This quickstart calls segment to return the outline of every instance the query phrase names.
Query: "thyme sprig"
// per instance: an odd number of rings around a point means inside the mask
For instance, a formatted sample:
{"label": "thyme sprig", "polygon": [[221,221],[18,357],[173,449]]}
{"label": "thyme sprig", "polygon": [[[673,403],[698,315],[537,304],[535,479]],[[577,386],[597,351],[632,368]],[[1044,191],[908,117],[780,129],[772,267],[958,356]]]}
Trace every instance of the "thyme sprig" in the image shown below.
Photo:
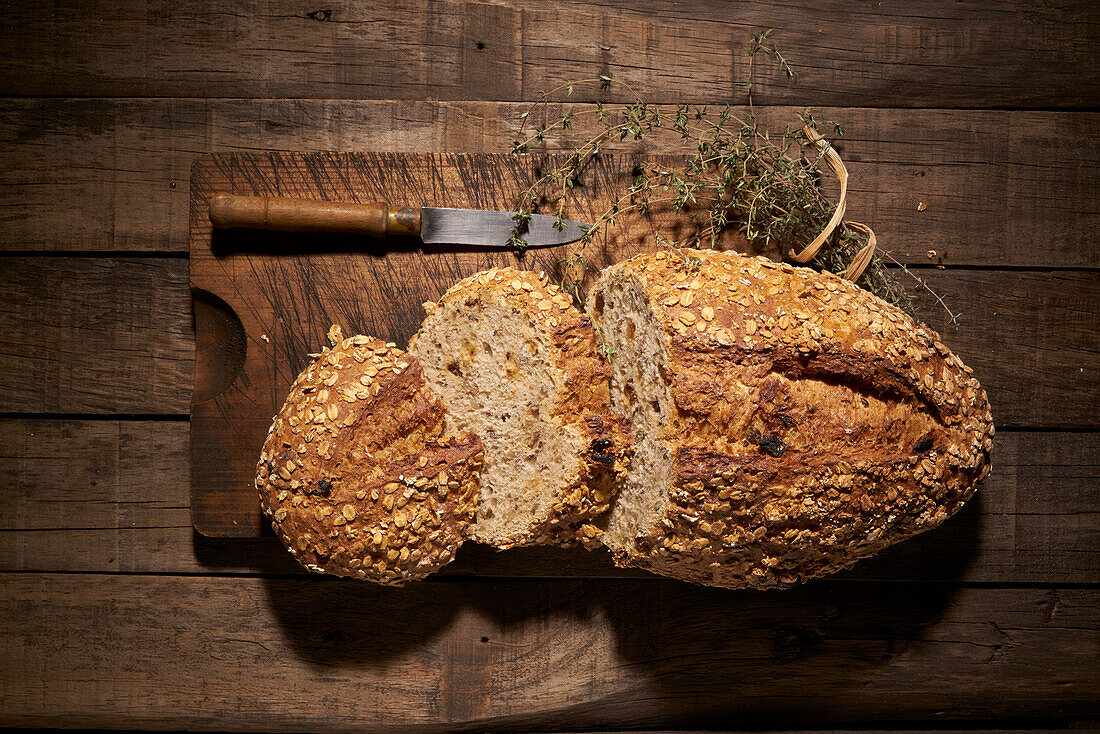
{"label": "thyme sprig", "polygon": [[[802,129],[830,129],[836,138],[844,134],[841,125],[818,120],[809,109],[799,115],[798,125],[787,124],[782,131],[765,130],[752,106],[753,58],[765,53],[789,80],[798,74],[780,50],[769,29],[752,35],[748,47],[747,114],[738,114],[731,105],[655,105],[644,100],[630,85],[606,75],[564,82],[541,94],[520,116],[511,152],[517,156],[546,147],[547,138],[570,140],[564,160],[543,172],[518,196],[512,243],[522,249],[526,244],[521,234],[533,213],[551,214],[559,230],[565,228],[566,208],[587,169],[612,143],[645,142],[657,134],[676,136],[692,152],[683,164],[674,166],[639,158],[634,164],[629,181],[596,218],[580,242],[582,248],[627,215],[647,217],[671,211],[692,223],[688,234],[675,240],[655,230],[656,245],[663,248],[716,247],[725,232],[739,230],[753,250],[776,249],[782,253],[800,249],[825,229],[836,207],[820,190],[823,152],[804,137]],[[868,241],[867,228],[840,224],[809,266],[841,274]],[[888,259],[928,287],[893,258],[876,250],[858,282],[871,292],[911,313],[911,299],[884,260]],[[593,86],[604,92],[615,87],[627,92],[626,103],[570,105],[563,113],[551,118],[549,105],[561,95],[572,97],[577,89]],[[588,264],[577,252],[557,263],[562,286],[579,304]],[[583,122],[584,136],[573,133]]]}

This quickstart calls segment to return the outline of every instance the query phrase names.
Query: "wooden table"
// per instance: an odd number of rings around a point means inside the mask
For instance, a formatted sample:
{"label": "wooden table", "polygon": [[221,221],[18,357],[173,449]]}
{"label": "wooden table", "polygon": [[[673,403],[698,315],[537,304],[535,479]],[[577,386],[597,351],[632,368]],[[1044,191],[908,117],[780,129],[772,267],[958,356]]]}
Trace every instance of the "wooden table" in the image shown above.
{"label": "wooden table", "polygon": [[[275,730],[441,729],[1066,727],[1100,718],[1100,493],[1097,486],[1100,427],[1100,210],[1099,7],[1089,0],[924,1],[729,3],[616,0],[374,3],[118,1],[79,3],[4,3],[0,34],[0,466],[6,479],[0,516],[0,720],[7,725]],[[767,26],[800,73],[788,84],[773,64],[757,63],[754,103],[771,116],[811,106],[847,125],[842,150],[852,172],[852,217],[873,224],[883,245],[913,267],[961,314],[957,332],[927,297],[918,307],[987,385],[998,425],[993,474],[967,509],[940,529],[890,550],[851,573],[783,593],[728,592],[645,578],[451,577],[396,590],[303,576],[275,543],[214,541],[194,534],[189,517],[187,445],[194,348],[187,252],[189,166],[205,152],[244,150],[506,152],[510,125],[527,102],[562,79],[612,74],[660,103],[743,103],[748,36]]]}

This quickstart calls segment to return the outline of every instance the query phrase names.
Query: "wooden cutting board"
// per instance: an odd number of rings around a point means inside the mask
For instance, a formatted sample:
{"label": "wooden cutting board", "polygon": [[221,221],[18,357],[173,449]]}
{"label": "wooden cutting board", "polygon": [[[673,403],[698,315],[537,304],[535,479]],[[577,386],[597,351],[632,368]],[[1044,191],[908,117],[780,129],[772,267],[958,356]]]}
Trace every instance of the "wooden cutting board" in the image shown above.
{"label": "wooden cutting board", "polygon": [[[255,462],[272,419],[311,352],[319,351],[331,323],[339,324],[347,334],[366,333],[404,346],[424,317],[422,302],[436,299],[456,281],[479,270],[504,265],[548,272],[555,280],[561,278],[561,261],[580,252],[580,244],[529,250],[521,256],[510,250],[468,247],[427,247],[415,239],[377,240],[360,236],[276,233],[244,230],[214,231],[208,219],[208,201],[212,194],[222,193],[368,202],[385,200],[392,204],[510,210],[534,176],[562,159],[497,155],[243,153],[210,155],[197,160],[191,171],[190,272],[195,305],[196,379],[191,415],[191,507],[194,527],[204,535],[219,537],[256,537],[269,532],[252,485]],[[654,246],[652,232],[659,226],[669,237],[683,236],[687,219],[660,214],[622,221],[583,251],[590,275],[603,266]],[[567,211],[569,218],[588,223],[605,210],[610,195],[620,195],[630,180],[633,161],[624,156],[604,156],[586,171]]]}

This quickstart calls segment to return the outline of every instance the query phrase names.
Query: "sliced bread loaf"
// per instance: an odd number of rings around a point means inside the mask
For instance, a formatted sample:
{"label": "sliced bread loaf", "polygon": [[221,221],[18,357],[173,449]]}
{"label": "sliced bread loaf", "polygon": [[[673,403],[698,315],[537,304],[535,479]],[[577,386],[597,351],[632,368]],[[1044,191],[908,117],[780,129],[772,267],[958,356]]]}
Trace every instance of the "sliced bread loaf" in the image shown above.
{"label": "sliced bread loaf", "polygon": [[612,355],[612,405],[630,420],[637,446],[627,479],[613,506],[604,539],[619,565],[640,567],[698,583],[736,588],[784,585],[841,569],[898,541],[939,524],[962,506],[988,471],[993,427],[986,395],[970,371],[927,327],[842,278],[730,252],[678,250],[642,255],[606,269],[589,294],[589,311]]}
{"label": "sliced bread loaf", "polygon": [[424,577],[449,562],[466,537],[475,516],[482,448],[475,435],[443,435],[445,409],[439,397],[428,388],[416,359],[391,345],[364,335],[343,339],[338,327],[332,327],[333,349],[323,349],[297,378],[270,429],[258,462],[256,484],[264,511],[292,555],[311,571],[359,578],[393,586]]}
{"label": "sliced bread loaf", "polygon": [[598,353],[592,322],[575,308],[569,298],[543,276],[510,268],[495,268],[459,281],[436,303],[425,303],[427,317],[408,348],[421,364],[428,384],[441,395],[448,407],[447,426],[451,432],[477,434],[485,448],[478,517],[473,529],[473,539],[500,548],[533,544],[598,545],[600,531],[592,521],[605,511],[625,472],[631,444],[625,421],[609,413],[608,365]]}

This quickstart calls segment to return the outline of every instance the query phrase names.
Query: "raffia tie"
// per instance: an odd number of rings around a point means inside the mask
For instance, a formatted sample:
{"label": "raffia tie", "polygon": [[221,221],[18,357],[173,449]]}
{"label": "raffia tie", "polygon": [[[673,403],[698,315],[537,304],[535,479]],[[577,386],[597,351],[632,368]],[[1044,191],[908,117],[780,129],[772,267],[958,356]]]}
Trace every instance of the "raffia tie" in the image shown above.
{"label": "raffia tie", "polygon": [[870,262],[877,245],[877,239],[871,228],[864,224],[852,221],[845,222],[843,218],[846,211],[848,172],[842,160],[830,143],[810,124],[806,124],[802,129],[803,134],[822,154],[826,162],[838,178],[840,185],[840,196],[836,207],[830,220],[822,231],[801,252],[789,251],[789,257],[796,262],[805,263],[816,257],[822,247],[840,224],[853,230],[867,234],[868,242],[855,256],[842,277],[854,282],[857,280]]}

